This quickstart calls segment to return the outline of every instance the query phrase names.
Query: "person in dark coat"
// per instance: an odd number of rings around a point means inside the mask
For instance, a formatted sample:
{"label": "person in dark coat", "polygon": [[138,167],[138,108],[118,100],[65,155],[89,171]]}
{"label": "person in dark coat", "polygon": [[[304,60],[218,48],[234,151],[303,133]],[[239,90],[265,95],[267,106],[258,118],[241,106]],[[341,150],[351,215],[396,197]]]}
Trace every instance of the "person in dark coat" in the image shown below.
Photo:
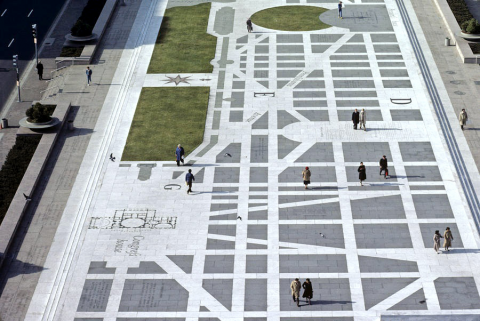
{"label": "person in dark coat", "polygon": [[39,75],[39,80],[43,80],[43,73],[44,67],[41,61],[39,61],[36,67],[38,75]]}
{"label": "person in dark coat", "polygon": [[193,176],[192,171],[193,170],[189,169],[187,175],[186,173],[185,181],[187,186],[189,187],[187,191],[187,195],[188,194],[193,191],[192,190],[193,181],[195,181],[194,174]]}
{"label": "person in dark coat", "polygon": [[379,160],[380,170],[379,175],[382,175],[382,171],[384,172],[384,176],[385,180],[387,177],[388,167],[388,163],[387,159],[385,155]]}
{"label": "person in dark coat", "polygon": [[250,34],[253,30],[253,26],[252,23],[251,18],[248,18],[247,23],[246,21],[247,26],[247,30]]}
{"label": "person in dark coat", "polygon": [[87,68],[85,72],[87,77],[87,84],[89,87],[92,80],[92,74],[93,72],[89,67],[88,65]]}
{"label": "person in dark coat", "polygon": [[361,162],[359,167],[358,168],[359,178],[361,186],[363,186],[363,181],[366,180],[366,168],[363,164],[363,162]]}
{"label": "person in dark coat", "polygon": [[177,166],[180,166],[180,161],[184,166],[184,155],[185,153],[183,148],[179,143],[175,151],[176,159]]}
{"label": "person in dark coat", "polygon": [[352,114],[352,117],[353,127],[356,131],[357,128],[357,124],[358,126],[360,114],[356,108],[355,110]]}
{"label": "person in dark coat", "polygon": [[306,299],[307,303],[309,303],[310,306],[311,304],[311,299],[313,296],[313,290],[311,281],[307,278],[305,282],[302,285],[304,292],[302,296],[302,297]]}

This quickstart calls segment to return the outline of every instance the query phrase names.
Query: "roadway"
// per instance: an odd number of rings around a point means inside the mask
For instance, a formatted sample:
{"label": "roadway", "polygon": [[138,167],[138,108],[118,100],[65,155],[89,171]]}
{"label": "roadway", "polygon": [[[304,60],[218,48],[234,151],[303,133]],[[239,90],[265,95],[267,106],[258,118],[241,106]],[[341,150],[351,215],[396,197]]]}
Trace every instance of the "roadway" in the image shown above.
{"label": "roadway", "polygon": [[15,85],[15,80],[16,76],[12,64],[12,56],[18,53],[20,61],[19,65],[21,74],[25,69],[25,67],[34,56],[35,52],[31,28],[31,24],[37,24],[37,35],[39,48],[49,29],[63,5],[68,0],[0,0],[0,113],[3,109],[6,101]]}

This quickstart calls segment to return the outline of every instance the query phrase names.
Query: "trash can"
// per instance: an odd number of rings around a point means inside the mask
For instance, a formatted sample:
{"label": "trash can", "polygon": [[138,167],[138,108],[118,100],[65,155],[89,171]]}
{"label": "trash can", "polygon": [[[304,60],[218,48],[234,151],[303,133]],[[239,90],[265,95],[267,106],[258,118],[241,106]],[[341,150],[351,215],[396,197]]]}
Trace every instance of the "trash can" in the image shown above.
{"label": "trash can", "polygon": [[446,37],[445,42],[445,46],[450,46],[450,38]]}
{"label": "trash can", "polygon": [[8,128],[8,119],[4,118],[1,120],[1,125],[2,129],[7,128]]}
{"label": "trash can", "polygon": [[73,131],[74,127],[73,120],[68,120],[67,123],[67,128],[69,131]]}

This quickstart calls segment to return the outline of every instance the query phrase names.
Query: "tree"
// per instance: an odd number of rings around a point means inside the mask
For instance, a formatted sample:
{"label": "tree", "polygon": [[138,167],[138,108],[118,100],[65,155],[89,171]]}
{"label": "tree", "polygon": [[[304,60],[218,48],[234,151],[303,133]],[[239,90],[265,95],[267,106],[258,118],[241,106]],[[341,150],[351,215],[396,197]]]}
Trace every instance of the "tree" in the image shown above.
{"label": "tree", "polygon": [[461,28],[464,33],[473,34],[480,34],[480,23],[474,18],[471,19],[462,23]]}
{"label": "tree", "polygon": [[35,105],[30,108],[26,110],[26,116],[28,117],[28,121],[32,123],[42,123],[47,122],[51,120],[50,114],[51,112],[48,108],[48,107],[39,103],[36,103]]}

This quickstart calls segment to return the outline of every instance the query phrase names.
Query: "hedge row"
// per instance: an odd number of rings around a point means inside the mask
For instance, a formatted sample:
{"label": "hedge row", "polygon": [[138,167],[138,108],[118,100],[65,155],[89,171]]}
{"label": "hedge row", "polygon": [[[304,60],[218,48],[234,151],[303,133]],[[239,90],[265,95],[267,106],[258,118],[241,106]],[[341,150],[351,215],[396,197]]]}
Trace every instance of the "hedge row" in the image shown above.
{"label": "hedge row", "polygon": [[0,225],[5,216],[16,192],[18,187],[20,184],[39,143],[42,135],[36,135],[34,136],[17,136],[15,144],[8,154],[4,164],[0,171]]}
{"label": "hedge row", "polygon": [[447,2],[455,17],[460,27],[463,23],[470,20],[475,17],[470,13],[469,9],[464,0],[447,0]]}
{"label": "hedge row", "polygon": [[87,4],[84,8],[81,15],[77,20],[73,27],[72,26],[71,32],[72,36],[82,37],[85,36],[90,36],[98,18],[100,15],[107,0],[89,0]]}
{"label": "hedge row", "polygon": [[62,50],[59,57],[80,57],[83,50],[85,46],[76,47],[64,46],[62,49]]}

